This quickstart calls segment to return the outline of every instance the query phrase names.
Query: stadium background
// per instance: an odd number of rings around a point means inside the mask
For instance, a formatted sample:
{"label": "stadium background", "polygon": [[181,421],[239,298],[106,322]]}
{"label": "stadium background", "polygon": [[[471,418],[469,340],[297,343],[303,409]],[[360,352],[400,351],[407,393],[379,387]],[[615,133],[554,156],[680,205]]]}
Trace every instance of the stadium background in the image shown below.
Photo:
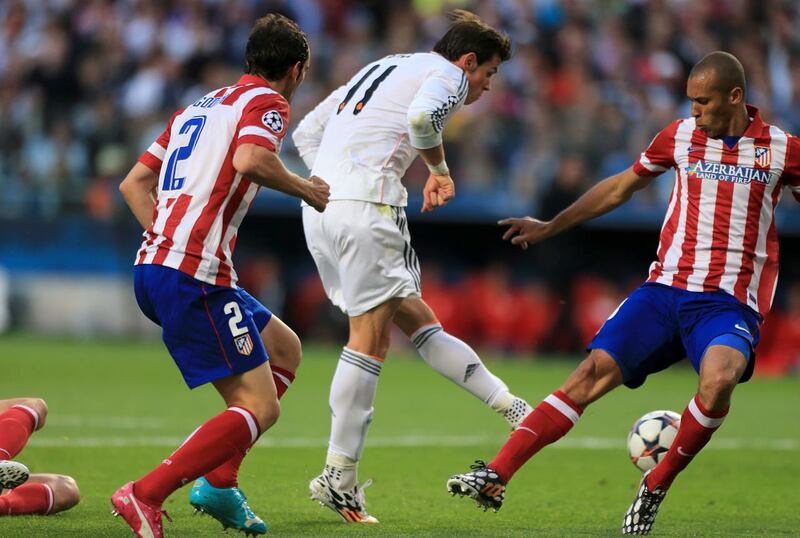
{"label": "stadium background", "polygon": [[[418,212],[425,169],[417,161],[407,176],[412,234],[422,262],[424,293],[447,328],[480,348],[526,357],[539,353],[576,354],[623,297],[643,280],[654,251],[673,176],[668,172],[626,206],[605,217],[523,253],[502,242],[496,219],[527,214],[549,218],[598,180],[627,167],[656,132],[674,118],[689,115],[684,93],[687,71],[705,52],[725,48],[740,57],[748,75],[748,101],[760,107],[766,119],[793,133],[800,132],[800,13],[797,2],[732,0],[603,1],[503,0],[489,2],[298,0],[115,1],[9,0],[0,5],[0,326],[3,330],[93,337],[102,335],[157,336],[157,332],[138,314],[130,288],[130,268],[140,232],[117,191],[118,182],[175,108],[235,79],[243,66],[243,46],[254,18],[274,10],[295,18],[311,38],[313,65],[293,104],[293,123],[364,64],[387,53],[428,50],[445,29],[447,8],[468,8],[512,35],[516,54],[501,70],[492,91],[476,104],[463,109],[445,131],[447,157],[459,194],[450,205],[426,217]],[[296,200],[264,190],[241,229],[237,258],[241,283],[291,324],[306,341],[342,342],[347,319],[328,305],[304,243]],[[782,374],[798,367],[800,357],[800,209],[790,196],[780,206],[781,272],[774,313],[768,319],[760,354],[761,374]],[[288,136],[282,155],[292,169],[305,173]]]}

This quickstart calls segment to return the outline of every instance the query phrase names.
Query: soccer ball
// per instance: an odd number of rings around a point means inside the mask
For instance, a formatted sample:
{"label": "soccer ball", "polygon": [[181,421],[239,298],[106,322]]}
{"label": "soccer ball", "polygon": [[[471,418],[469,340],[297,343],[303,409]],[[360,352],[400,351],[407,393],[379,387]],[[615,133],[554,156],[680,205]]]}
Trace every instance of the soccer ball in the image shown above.
{"label": "soccer ball", "polygon": [[627,445],[630,458],[634,465],[644,472],[656,466],[666,453],[671,445],[680,426],[680,415],[672,411],[664,410],[658,410],[646,414],[635,422],[628,436]]}

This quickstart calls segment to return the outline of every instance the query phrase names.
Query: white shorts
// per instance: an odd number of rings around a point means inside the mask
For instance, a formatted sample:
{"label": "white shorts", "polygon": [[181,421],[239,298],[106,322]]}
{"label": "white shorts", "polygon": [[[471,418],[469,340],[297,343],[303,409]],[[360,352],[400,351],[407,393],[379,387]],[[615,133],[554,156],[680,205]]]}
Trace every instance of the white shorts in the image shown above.
{"label": "white shorts", "polygon": [[404,208],[362,201],[348,200],[334,200],[329,203],[322,214],[310,207],[303,207],[303,224],[308,248],[317,266],[324,288],[330,300],[350,317],[358,316],[394,298],[421,297],[419,261],[411,245]]}

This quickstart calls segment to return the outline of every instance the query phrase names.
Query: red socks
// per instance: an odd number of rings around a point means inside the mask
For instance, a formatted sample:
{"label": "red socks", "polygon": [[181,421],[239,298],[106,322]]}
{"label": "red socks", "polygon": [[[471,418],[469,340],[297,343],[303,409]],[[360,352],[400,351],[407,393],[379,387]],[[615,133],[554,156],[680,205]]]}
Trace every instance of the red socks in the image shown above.
{"label": "red socks", "polygon": [[4,495],[0,496],[0,516],[21,515],[28,515],[32,514],[43,515],[49,514],[53,507],[54,501],[53,490],[47,484],[29,482],[17,487]]}
{"label": "red socks", "polygon": [[509,481],[519,468],[541,449],[563,437],[576,423],[583,411],[563,391],[557,391],[544,399],[522,422],[494,459],[488,466],[496,471],[505,482]]}
{"label": "red socks", "polygon": [[232,407],[209,420],[197,429],[173,454],[154,470],[134,483],[134,494],[148,505],[160,506],[171,493],[190,481],[194,480],[210,469],[214,469],[233,457],[239,455],[243,457],[247,450],[257,439],[260,434],[258,423],[251,412],[241,407]]}
{"label": "red socks", "polygon": [[728,412],[728,408],[719,412],[711,412],[705,409],[696,394],[682,414],[680,428],[669,450],[647,477],[648,488],[652,490],[658,487],[667,490],[677,475],[691,462],[693,458],[708,442],[716,430],[722,423]]}
{"label": "red socks", "polygon": [[[211,472],[204,475],[209,484],[216,488],[227,488],[238,487],[238,471],[245,456],[252,446],[251,444],[244,453],[236,455]],[[276,366],[272,366],[272,375],[276,386],[278,399],[282,397],[295,378],[294,373]]]}
{"label": "red socks", "polygon": [[3,412],[0,416],[0,459],[11,459],[19,453],[26,444],[29,438],[35,430],[38,425],[39,418],[37,412],[26,405],[16,405]]}
{"label": "red socks", "polygon": [[272,374],[276,386],[278,399],[280,400],[294,380],[296,375],[292,372],[276,366],[271,366]]}

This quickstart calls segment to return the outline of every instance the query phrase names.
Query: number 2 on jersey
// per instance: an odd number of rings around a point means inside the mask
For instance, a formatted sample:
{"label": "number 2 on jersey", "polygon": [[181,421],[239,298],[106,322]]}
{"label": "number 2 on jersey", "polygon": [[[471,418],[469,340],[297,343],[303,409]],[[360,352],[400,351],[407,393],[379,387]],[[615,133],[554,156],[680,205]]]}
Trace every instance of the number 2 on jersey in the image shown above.
{"label": "number 2 on jersey", "polygon": [[191,130],[190,138],[186,145],[179,147],[173,151],[168,160],[162,188],[165,191],[182,189],[186,177],[176,177],[177,166],[179,162],[190,157],[198,141],[199,136],[206,122],[206,116],[194,116],[186,121],[180,129],[178,133],[182,135],[187,133]]}
{"label": "number 2 on jersey", "polygon": [[[378,87],[389,75],[398,66],[392,65],[382,72],[379,76],[375,78],[362,97],[355,105],[352,113],[355,115],[359,114],[370,99]],[[353,96],[370,75],[380,68],[380,64],[376,64],[365,73],[347,93],[345,97],[338,106],[337,115],[342,112]]]}

